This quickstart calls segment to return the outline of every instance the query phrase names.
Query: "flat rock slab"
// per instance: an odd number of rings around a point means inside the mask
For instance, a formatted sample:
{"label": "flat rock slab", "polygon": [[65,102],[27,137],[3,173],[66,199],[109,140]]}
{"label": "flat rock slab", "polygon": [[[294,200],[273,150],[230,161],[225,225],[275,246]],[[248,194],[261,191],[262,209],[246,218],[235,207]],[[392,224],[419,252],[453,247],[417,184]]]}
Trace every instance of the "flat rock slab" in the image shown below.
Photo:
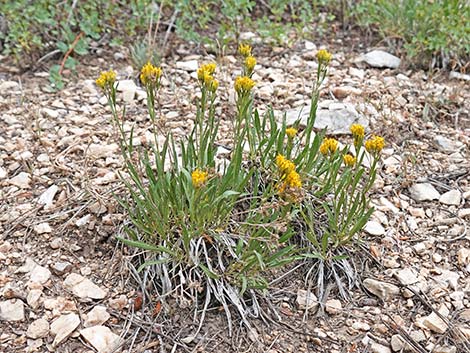
{"label": "flat rock slab", "polygon": [[[366,127],[369,125],[369,120],[362,115],[359,115],[354,105],[349,103],[332,103],[326,108],[320,108],[317,110],[316,119],[314,124],[314,128],[320,130],[326,128],[328,134],[333,135],[346,134],[350,134],[350,128],[352,124],[360,124]],[[308,122],[310,111],[310,104],[304,107],[288,110],[286,113],[286,121],[287,125],[293,125],[298,119],[300,122],[300,127],[305,128]]]}
{"label": "flat rock slab", "polygon": [[419,202],[424,201],[439,200],[440,196],[439,192],[435,189],[433,185],[429,183],[419,183],[412,185],[409,189],[410,195],[412,199]]}
{"label": "flat rock slab", "polygon": [[66,315],[62,315],[53,322],[50,327],[51,334],[55,337],[53,344],[54,347],[62,342],[79,326],[80,322],[79,316],[75,313],[71,313]]}
{"label": "flat rock slab", "polygon": [[23,321],[25,317],[24,310],[24,304],[22,300],[16,299],[13,299],[1,302],[0,303],[0,320],[5,321]]}
{"label": "flat rock slab", "polygon": [[92,345],[100,353],[110,353],[114,351],[121,343],[121,338],[117,335],[112,332],[108,327],[102,326],[94,326],[92,327],[86,328],[80,331],[80,333],[88,343]]}
{"label": "flat rock slab", "polygon": [[67,277],[64,282],[64,286],[69,290],[75,295],[80,298],[102,299],[106,296],[106,292],[99,287],[90,280],[80,275],[75,273],[70,273]]}
{"label": "flat rock slab", "polygon": [[400,295],[400,288],[392,284],[368,278],[363,281],[363,284],[366,289],[378,297],[384,300],[387,300],[394,296]]}
{"label": "flat rock slab", "polygon": [[397,57],[391,54],[381,50],[374,50],[362,56],[362,60],[366,62],[369,65],[376,68],[390,68],[395,69],[400,66],[401,60]]}

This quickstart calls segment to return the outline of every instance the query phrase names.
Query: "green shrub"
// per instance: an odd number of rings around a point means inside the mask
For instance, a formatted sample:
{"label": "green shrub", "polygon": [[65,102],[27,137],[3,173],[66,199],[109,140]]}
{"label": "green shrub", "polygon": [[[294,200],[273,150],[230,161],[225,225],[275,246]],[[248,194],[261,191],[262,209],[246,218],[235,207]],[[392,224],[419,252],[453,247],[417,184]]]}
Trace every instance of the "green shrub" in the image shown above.
{"label": "green shrub", "polygon": [[[242,75],[236,78],[234,86],[237,95],[229,157],[221,164],[216,162],[219,119],[214,110],[219,82],[214,78],[216,67],[215,63],[204,64],[197,73],[201,97],[198,103],[194,127],[190,135],[177,142],[161,123],[156,105],[162,70],[148,63],[142,69],[140,78],[147,91],[147,105],[155,138],[152,147],[133,150],[132,133],[126,137],[116,99],[115,72],[103,72],[97,82],[107,96],[120,138],[127,176],[121,175],[130,196],[119,199],[133,224],[126,228],[127,237],[118,237],[124,244],[144,250],[138,258],[138,271],[151,269],[155,274],[154,283],[163,302],[169,294],[182,301],[181,293],[194,304],[195,312],[202,304],[201,325],[208,307],[217,303],[224,308],[231,326],[231,307],[235,308],[245,324],[250,327],[249,316],[261,311],[258,300],[259,294],[269,289],[268,280],[274,268],[281,268],[294,261],[301,261],[310,269],[322,267],[323,273],[306,275],[308,280],[320,283],[333,272],[340,261],[344,265],[344,247],[352,246],[372,211],[368,204],[367,193],[375,178],[375,170],[384,141],[378,136],[364,142],[364,129],[360,126],[352,127],[355,149],[347,152],[348,148],[339,149],[337,140],[325,137],[325,131],[315,134],[313,128],[321,85],[326,76],[331,54],[322,49],[317,55],[319,63],[311,99],[312,106],[306,128],[301,130],[298,122],[287,128],[285,120],[280,124],[271,110],[261,117],[253,106],[252,91],[255,85],[252,77],[256,62],[249,45],[240,45],[239,50],[242,57]],[[369,171],[360,165],[365,155],[373,161]],[[157,135],[167,136],[162,147],[157,144]]]}
{"label": "green shrub", "polygon": [[407,56],[415,63],[438,64],[444,67],[462,63],[458,60],[469,58],[470,50],[470,8],[468,2],[459,0],[438,0],[434,1],[422,0],[360,0],[353,10],[359,24],[366,28],[375,28],[378,32],[388,43],[393,44],[403,45]]}

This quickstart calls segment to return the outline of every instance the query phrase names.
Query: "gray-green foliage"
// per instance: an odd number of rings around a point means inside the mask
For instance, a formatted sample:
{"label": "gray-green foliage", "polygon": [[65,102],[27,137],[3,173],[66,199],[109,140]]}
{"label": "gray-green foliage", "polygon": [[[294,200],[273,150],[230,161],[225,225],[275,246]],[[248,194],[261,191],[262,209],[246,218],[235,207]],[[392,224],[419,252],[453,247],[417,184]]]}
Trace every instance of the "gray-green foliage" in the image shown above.
{"label": "gray-green foliage", "polygon": [[352,13],[356,18],[359,24],[365,28],[375,28],[388,43],[397,43],[403,46],[408,57],[416,63],[436,64],[436,60],[441,61],[437,63],[443,66],[453,65],[456,61],[468,59],[470,54],[470,2],[466,0],[360,0],[355,6]]}

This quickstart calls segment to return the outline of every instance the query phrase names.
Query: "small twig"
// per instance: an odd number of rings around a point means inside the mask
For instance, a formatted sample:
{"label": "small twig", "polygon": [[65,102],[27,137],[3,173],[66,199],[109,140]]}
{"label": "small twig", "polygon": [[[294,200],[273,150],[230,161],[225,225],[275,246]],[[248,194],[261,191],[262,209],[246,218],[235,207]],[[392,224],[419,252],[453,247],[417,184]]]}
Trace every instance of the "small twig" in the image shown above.
{"label": "small twig", "polygon": [[82,36],[85,33],[81,32],[75,37],[75,38],[73,42],[65,54],[62,60],[59,71],[59,75],[62,75],[63,70],[67,59],[73,51],[79,40]]}

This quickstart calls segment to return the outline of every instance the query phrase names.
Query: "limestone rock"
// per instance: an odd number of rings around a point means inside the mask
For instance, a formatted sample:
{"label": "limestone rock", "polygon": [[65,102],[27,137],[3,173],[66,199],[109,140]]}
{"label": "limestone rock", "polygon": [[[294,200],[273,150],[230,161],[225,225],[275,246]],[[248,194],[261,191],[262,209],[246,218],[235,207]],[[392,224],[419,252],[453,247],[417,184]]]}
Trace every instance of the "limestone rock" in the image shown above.
{"label": "limestone rock", "polygon": [[34,339],[42,338],[47,336],[49,332],[49,324],[47,320],[43,318],[41,318],[34,321],[30,324],[26,333],[27,337]]}
{"label": "limestone rock", "polygon": [[401,60],[397,57],[391,54],[381,50],[375,50],[363,55],[362,59],[369,65],[376,68],[390,68],[395,69],[399,67]]}
{"label": "limestone rock", "polygon": [[79,316],[75,313],[71,313],[66,315],[62,315],[53,322],[50,327],[51,334],[55,337],[53,343],[54,347],[62,342],[79,326],[80,322]]}
{"label": "limestone rock", "polygon": [[52,185],[41,194],[38,200],[38,203],[41,204],[45,205],[46,208],[52,206],[54,197],[59,189],[57,185]]}
{"label": "limestone rock", "polygon": [[418,278],[416,272],[409,268],[405,268],[405,269],[398,271],[395,276],[402,285],[409,285],[414,284],[418,282]]}
{"label": "limestone rock", "polygon": [[434,312],[433,311],[430,315],[424,318],[423,323],[427,328],[434,332],[441,334],[445,333],[448,327],[446,323]]}
{"label": "limestone rock", "polygon": [[191,60],[187,61],[180,61],[176,62],[176,68],[182,70],[190,72],[196,71],[197,70],[199,65],[197,60]]}
{"label": "limestone rock", "polygon": [[137,86],[133,80],[121,80],[117,82],[117,90],[118,92],[133,91],[135,92],[137,90]]}
{"label": "limestone rock", "polygon": [[33,269],[30,273],[30,281],[35,283],[44,284],[48,281],[51,275],[51,272],[45,267],[43,267],[38,265],[33,268]]}
{"label": "limestone rock", "polygon": [[81,298],[102,299],[106,296],[106,292],[99,287],[88,279],[80,275],[75,273],[70,273],[67,277],[64,282],[64,286],[69,290],[75,295]]}
{"label": "limestone rock", "polygon": [[299,289],[297,293],[297,296],[296,301],[298,305],[300,310],[306,310],[304,309],[315,311],[319,305],[317,297],[312,293],[305,290]]}
{"label": "limestone rock", "polygon": [[387,347],[382,345],[375,342],[374,341],[371,345],[371,352],[376,353],[391,353],[391,352],[390,348]]}
{"label": "limestone rock", "polygon": [[336,299],[329,299],[331,300],[327,300],[325,304],[325,309],[327,313],[331,315],[335,315],[341,312],[342,308],[342,306],[341,301],[340,301]]}
{"label": "limestone rock", "polygon": [[25,317],[24,310],[24,304],[22,300],[18,299],[5,300],[7,301],[0,302],[0,320],[7,321],[23,321]]}
{"label": "limestone rock", "polygon": [[439,192],[435,189],[433,185],[429,183],[417,183],[419,184],[415,184],[409,188],[410,195],[414,200],[419,202],[423,201],[432,200],[437,200],[441,197],[440,196]]}
{"label": "limestone rock", "polygon": [[364,287],[369,291],[380,298],[384,300],[388,300],[392,297],[400,294],[400,288],[392,284],[375,280],[368,278],[363,281]]}
{"label": "limestone rock", "polygon": [[[362,115],[359,115],[354,105],[350,103],[330,103],[327,108],[318,108],[314,128],[317,129],[322,129],[327,128],[327,133],[332,135],[341,134],[350,134],[350,126],[355,123],[359,123],[366,127],[369,125],[369,120]],[[298,120],[300,120],[300,127],[306,127],[308,122],[310,110],[310,105],[304,107],[292,109],[286,112],[286,121],[287,125],[293,125]]]}
{"label": "limestone rock", "polygon": [[80,333],[88,343],[94,347],[99,353],[110,353],[114,351],[121,343],[121,338],[117,335],[112,332],[108,327],[102,326],[94,326],[92,327],[86,328],[80,331]]}
{"label": "limestone rock", "polygon": [[451,190],[441,195],[439,199],[439,202],[447,205],[460,205],[461,199],[461,195],[460,191],[456,190]]}
{"label": "limestone rock", "polygon": [[84,315],[84,327],[89,327],[103,324],[110,318],[110,314],[107,311],[106,307],[102,306],[95,306],[88,314]]}
{"label": "limestone rock", "polygon": [[466,248],[461,248],[457,253],[457,260],[459,265],[465,265],[470,264],[470,249]]}
{"label": "limestone rock", "polygon": [[30,174],[25,172],[20,173],[14,177],[8,180],[9,184],[16,186],[19,188],[24,189],[30,188],[31,178]]}
{"label": "limestone rock", "polygon": [[379,222],[375,221],[368,221],[365,226],[364,229],[364,231],[371,235],[378,236],[383,235],[385,234],[385,230],[384,228]]}
{"label": "limestone rock", "polygon": [[38,235],[46,233],[51,233],[52,231],[52,229],[49,224],[45,222],[46,223],[41,223],[34,226],[33,229]]}

